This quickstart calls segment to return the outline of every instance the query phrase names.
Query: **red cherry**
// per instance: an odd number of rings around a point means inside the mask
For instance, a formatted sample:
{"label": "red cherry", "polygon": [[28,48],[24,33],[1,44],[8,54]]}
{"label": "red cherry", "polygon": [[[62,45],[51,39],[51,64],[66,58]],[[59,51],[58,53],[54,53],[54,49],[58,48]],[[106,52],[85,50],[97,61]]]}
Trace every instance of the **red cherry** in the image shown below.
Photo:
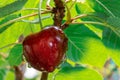
{"label": "red cherry", "polygon": [[30,35],[25,38],[23,42],[23,47],[24,53],[23,53],[26,59],[31,66],[38,70],[43,71],[51,72],[54,71],[54,70],[62,61],[64,57],[65,53],[67,49],[67,44],[68,40],[67,38],[61,29],[57,27],[53,26],[49,27],[44,28],[41,32],[40,32],[33,34]]}

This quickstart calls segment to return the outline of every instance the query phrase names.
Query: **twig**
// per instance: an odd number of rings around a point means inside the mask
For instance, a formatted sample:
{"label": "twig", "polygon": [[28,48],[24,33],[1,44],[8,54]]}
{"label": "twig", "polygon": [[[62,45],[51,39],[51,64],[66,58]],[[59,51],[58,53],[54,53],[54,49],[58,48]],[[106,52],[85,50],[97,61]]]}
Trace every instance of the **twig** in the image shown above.
{"label": "twig", "polygon": [[48,72],[42,72],[42,75],[40,80],[47,80],[48,76]]}
{"label": "twig", "polygon": [[[1,28],[5,26],[15,22],[25,18],[34,16],[38,15],[38,12],[31,14],[20,17],[9,21],[4,24],[0,25],[0,29]],[[41,14],[50,13],[53,11],[44,11],[42,12],[41,13]]]}
{"label": "twig", "polygon": [[69,23],[68,22],[67,20],[64,24],[61,25],[62,30],[63,29],[67,28],[70,23],[71,23],[75,20],[81,18],[88,16],[88,14],[82,14],[80,15],[73,18],[72,17]]}
{"label": "twig", "polygon": [[75,21],[74,20],[82,18],[88,16],[88,14],[82,14],[80,15],[79,15],[71,19],[71,21]]}

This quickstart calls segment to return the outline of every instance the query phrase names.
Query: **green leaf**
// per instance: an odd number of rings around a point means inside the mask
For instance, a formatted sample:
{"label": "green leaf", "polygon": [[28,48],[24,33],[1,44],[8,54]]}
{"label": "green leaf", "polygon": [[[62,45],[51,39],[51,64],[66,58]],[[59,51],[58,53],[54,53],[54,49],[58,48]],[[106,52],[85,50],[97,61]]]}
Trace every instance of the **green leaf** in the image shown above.
{"label": "green leaf", "polygon": [[119,60],[120,54],[119,55],[120,51],[120,37],[117,36],[111,29],[107,28],[103,31],[103,39],[102,37],[103,42],[105,45],[109,50],[108,54],[109,54],[114,61],[116,63],[118,63],[116,64],[120,66],[120,58]]}
{"label": "green leaf", "polygon": [[15,75],[14,72],[10,71],[8,71],[6,75],[5,80],[14,80],[15,79]]}
{"label": "green leaf", "polygon": [[[83,7],[83,5],[86,6],[85,4],[76,4],[75,9],[76,7],[76,13],[77,11],[78,15],[83,14],[87,14],[89,16],[81,18],[81,20],[88,21],[99,21],[103,22],[103,20],[106,21],[106,20],[109,16],[105,14],[102,12],[103,13],[99,12],[93,12],[93,11],[87,4],[87,7]],[[85,9],[87,10],[84,10]]]}
{"label": "green leaf", "polygon": [[88,68],[82,67],[66,67],[62,69],[56,74],[55,79],[56,80],[103,80],[102,76],[100,74],[93,70]]}
{"label": "green leaf", "polygon": [[77,13],[80,14],[88,13],[93,12],[93,10],[86,1],[83,5],[83,3],[76,3],[75,8]]}
{"label": "green leaf", "polygon": [[113,31],[116,35],[120,37],[120,18],[118,17],[109,17],[107,21],[108,25],[110,25],[109,29],[110,27],[111,31],[112,29]]}
{"label": "green leaf", "polygon": [[[103,22],[107,21],[107,19],[109,16],[105,14],[102,12],[103,13],[99,12],[95,12],[89,5],[87,1],[83,4],[84,3],[77,3],[75,7],[76,9],[77,14],[80,15],[85,14],[88,16],[80,18],[81,21],[87,21],[98,22],[105,23]],[[91,24],[87,25],[89,24],[85,25],[94,32],[100,37],[102,37],[102,31],[104,28],[104,26],[98,25],[93,24],[95,25]]]}
{"label": "green leaf", "polygon": [[115,48],[115,50],[111,49],[109,51],[109,55],[115,63],[116,65],[120,66],[120,50],[116,50]]}
{"label": "green leaf", "polygon": [[[100,11],[99,10],[102,10],[100,6],[99,7],[100,9],[97,8],[97,9],[96,8],[96,7],[95,8],[95,10],[97,10],[99,11],[95,11],[97,12],[92,12],[92,9],[91,12],[88,12],[89,10],[88,8],[87,12],[85,12],[84,11],[81,6],[86,5],[84,4],[76,4],[76,10],[78,14],[85,13],[89,14],[88,15],[87,17],[82,19],[82,20],[87,21],[85,20],[90,21],[99,21],[104,23],[107,22],[109,26],[109,28],[111,28],[119,37],[120,35],[120,26],[119,28],[120,24],[120,20],[119,17],[110,17],[107,15],[103,13],[105,12]],[[95,5],[94,6],[99,6],[98,5],[95,4],[99,3],[102,3],[98,0],[94,1],[95,0],[90,0],[87,2],[90,2],[92,7],[93,5],[92,3],[94,3]],[[99,28],[101,28],[97,25],[96,25],[93,27]],[[104,7],[106,5],[105,3]],[[86,26],[91,26],[89,25],[88,25]]]}
{"label": "green leaf", "polygon": [[[12,25],[10,27],[0,34],[0,48],[4,47],[5,46],[16,42],[21,34],[23,34],[23,32],[26,32],[28,34],[31,34],[29,33],[28,32],[27,30],[29,26],[27,23],[24,23],[20,22],[22,23],[18,22],[20,23],[15,23]],[[11,50],[8,50],[12,47],[10,46],[5,48],[4,48],[1,50],[0,51],[1,52],[7,53]],[[25,31],[25,29],[26,29],[26,30]]]}
{"label": "green leaf", "polygon": [[5,6],[0,8],[0,18],[10,14],[14,12],[19,11],[21,8],[22,10],[23,5],[24,6],[27,1],[28,0],[18,0],[14,2]]}
{"label": "green leaf", "polygon": [[0,68],[4,68],[2,67],[6,66],[7,63],[6,60],[0,57]]}
{"label": "green leaf", "polygon": [[120,37],[117,36],[111,29],[107,28],[105,28],[103,32],[103,38],[102,39],[104,43],[108,48],[115,49],[120,49]]}
{"label": "green leaf", "polygon": [[119,55],[120,50],[120,21],[119,23],[120,19],[120,18],[116,17],[109,17],[107,21],[107,22],[110,27],[109,28],[105,28],[103,32],[103,39],[102,37],[103,42],[105,45],[109,50],[109,54],[112,59],[113,59],[116,64],[120,66],[120,58],[119,60],[120,54]]}
{"label": "green leaf", "polygon": [[72,65],[73,64],[71,64],[66,61],[65,60],[62,64],[61,62],[60,68],[68,67]]}
{"label": "green leaf", "polygon": [[15,1],[12,0],[8,0],[10,1],[6,0],[0,0],[0,7],[2,7]]}
{"label": "green leaf", "polygon": [[118,0],[87,0],[87,1],[92,8],[97,12],[105,13],[111,16],[113,16],[120,17],[120,14],[119,16],[120,12],[120,8],[119,4],[120,6],[120,1]]}
{"label": "green leaf", "polygon": [[[7,16],[7,17],[0,21],[0,25],[4,24],[9,21],[13,19],[18,18],[18,15],[9,15],[11,16]],[[0,27],[0,33],[1,33],[11,26],[13,23],[10,24],[2,27]]]}
{"label": "green leaf", "polygon": [[6,70],[4,69],[0,69],[0,80],[4,80],[6,74]]}
{"label": "green leaf", "polygon": [[[102,67],[103,67],[104,64],[107,58],[107,51],[100,38],[93,32],[89,29],[83,25],[79,25],[80,24],[76,25],[70,25],[65,31],[65,32],[67,36],[69,41],[68,46],[68,48],[67,57],[71,60],[75,62],[85,64],[89,64],[93,66]],[[104,56],[103,54],[104,52]]]}
{"label": "green leaf", "polygon": [[22,44],[18,44],[14,46],[11,50],[8,57],[8,61],[11,66],[15,66],[19,65],[22,61],[22,57],[23,49],[22,51],[23,47],[22,49]]}

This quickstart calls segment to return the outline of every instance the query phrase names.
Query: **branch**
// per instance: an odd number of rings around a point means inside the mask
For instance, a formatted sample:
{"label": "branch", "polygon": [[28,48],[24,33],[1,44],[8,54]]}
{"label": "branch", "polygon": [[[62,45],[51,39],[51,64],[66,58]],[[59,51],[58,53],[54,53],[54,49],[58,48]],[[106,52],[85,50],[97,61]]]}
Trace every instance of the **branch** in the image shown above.
{"label": "branch", "polygon": [[62,21],[63,17],[64,19],[65,14],[63,13],[65,13],[65,9],[64,4],[62,1],[63,0],[54,0],[55,4],[55,7],[53,9],[54,19],[53,17],[54,23],[54,25],[57,26],[61,27]]}
{"label": "branch", "polygon": [[82,14],[80,15],[79,15],[73,18],[72,17],[70,21],[69,24],[67,20],[63,25],[62,23],[62,27],[60,28],[64,29],[68,27],[68,25],[77,19],[82,18],[89,16],[88,14]]}
{"label": "branch", "polygon": [[24,80],[24,73],[26,68],[26,64],[23,62],[22,64],[18,66],[14,66],[15,71],[15,75],[16,79],[14,80]]}

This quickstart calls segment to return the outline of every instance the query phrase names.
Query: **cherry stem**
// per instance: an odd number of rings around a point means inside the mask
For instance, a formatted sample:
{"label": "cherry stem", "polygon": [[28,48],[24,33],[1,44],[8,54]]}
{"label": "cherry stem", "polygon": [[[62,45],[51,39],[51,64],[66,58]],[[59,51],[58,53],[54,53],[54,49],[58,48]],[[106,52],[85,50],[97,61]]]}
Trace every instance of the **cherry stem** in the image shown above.
{"label": "cherry stem", "polygon": [[39,80],[47,80],[48,78],[48,72],[42,72],[41,79]]}

